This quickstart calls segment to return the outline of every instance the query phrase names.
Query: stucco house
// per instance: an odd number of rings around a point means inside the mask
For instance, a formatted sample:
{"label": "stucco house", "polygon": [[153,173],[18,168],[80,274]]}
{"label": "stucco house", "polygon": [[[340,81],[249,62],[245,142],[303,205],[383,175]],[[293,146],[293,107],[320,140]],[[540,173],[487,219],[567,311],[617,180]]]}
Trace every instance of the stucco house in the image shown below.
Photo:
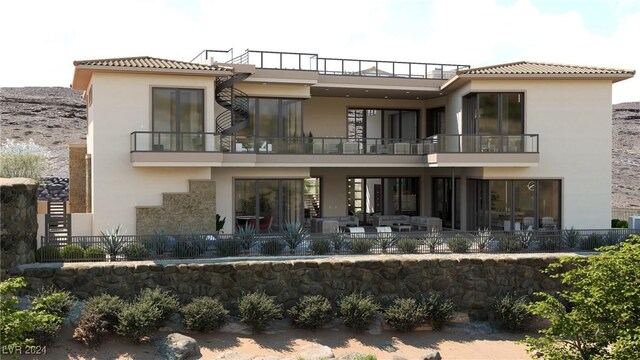
{"label": "stucco house", "polygon": [[190,62],[141,57],[76,61],[72,88],[83,91],[89,114],[86,152],[77,157],[85,170],[85,225],[72,235],[95,235],[120,223],[129,234],[148,234],[161,229],[169,233],[207,233],[215,230],[215,213],[226,219],[224,231],[231,234],[236,226],[251,223],[262,231],[276,231],[287,222],[310,223],[311,218],[351,216],[360,224],[372,224],[376,215],[403,215],[441,218],[444,228],[510,230],[524,228],[609,228],[611,210],[612,84],[635,76],[632,70],[532,62],[525,61],[475,68],[465,65],[323,58],[316,54],[256,51],[250,50],[235,58],[228,52],[206,50]]}

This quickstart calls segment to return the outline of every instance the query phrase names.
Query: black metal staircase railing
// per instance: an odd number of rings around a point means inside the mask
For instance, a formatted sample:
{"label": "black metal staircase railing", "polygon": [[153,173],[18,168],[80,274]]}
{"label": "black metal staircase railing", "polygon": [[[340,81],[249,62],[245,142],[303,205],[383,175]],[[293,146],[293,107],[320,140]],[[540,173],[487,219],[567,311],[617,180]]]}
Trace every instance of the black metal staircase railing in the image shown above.
{"label": "black metal staircase railing", "polygon": [[[249,98],[247,94],[234,87],[235,84],[246,79],[251,74],[247,73],[241,73],[228,77],[217,78],[216,82],[215,99],[218,104],[227,110],[216,117],[216,132],[223,135],[232,135],[243,128],[247,127],[249,120]],[[223,137],[221,144],[222,151],[230,151],[232,146],[230,137]]]}

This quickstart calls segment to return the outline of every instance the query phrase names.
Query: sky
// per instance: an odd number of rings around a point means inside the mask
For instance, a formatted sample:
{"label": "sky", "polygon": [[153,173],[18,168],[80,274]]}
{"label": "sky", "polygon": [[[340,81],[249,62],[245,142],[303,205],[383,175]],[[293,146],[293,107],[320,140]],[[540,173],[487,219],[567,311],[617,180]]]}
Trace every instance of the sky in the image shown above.
{"label": "sky", "polygon": [[[476,67],[524,60],[640,70],[640,0],[364,0],[306,0],[238,0],[17,0],[0,2],[0,87],[38,86],[69,86],[73,76],[73,61],[116,57],[147,56],[189,61],[204,49],[233,49],[238,56],[247,49],[254,50],[315,53],[321,57],[460,64]],[[640,101],[640,73],[633,78],[613,85],[613,103]]]}

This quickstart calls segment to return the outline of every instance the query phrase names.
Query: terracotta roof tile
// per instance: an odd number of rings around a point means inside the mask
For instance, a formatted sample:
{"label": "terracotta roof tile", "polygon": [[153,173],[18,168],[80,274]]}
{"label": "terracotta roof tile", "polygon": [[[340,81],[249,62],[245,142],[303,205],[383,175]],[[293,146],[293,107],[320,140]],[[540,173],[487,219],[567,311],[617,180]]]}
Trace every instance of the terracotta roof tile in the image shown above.
{"label": "terracotta roof tile", "polygon": [[510,63],[468,69],[459,71],[459,75],[467,74],[472,75],[563,75],[598,75],[635,74],[634,70],[619,69],[584,66],[557,64],[522,61],[518,62]]}
{"label": "terracotta roof tile", "polygon": [[94,66],[109,67],[132,68],[160,69],[177,70],[209,70],[224,71],[224,68],[214,65],[201,64],[182,61],[171,60],[151,57],[147,56],[142,56],[138,57],[116,58],[104,59],[88,60],[74,61],[74,66]]}

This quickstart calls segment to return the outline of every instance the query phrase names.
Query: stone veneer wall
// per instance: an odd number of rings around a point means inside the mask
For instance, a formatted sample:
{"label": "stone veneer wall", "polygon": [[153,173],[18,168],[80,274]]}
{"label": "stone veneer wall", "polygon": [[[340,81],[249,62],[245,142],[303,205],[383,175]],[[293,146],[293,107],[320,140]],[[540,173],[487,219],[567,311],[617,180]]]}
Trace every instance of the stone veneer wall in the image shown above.
{"label": "stone veneer wall", "polygon": [[196,234],[215,233],[216,229],[216,198],[215,181],[209,180],[189,180],[189,193],[163,193],[163,206],[136,207],[136,235],[143,235],[153,234],[160,229],[169,234]]}
{"label": "stone veneer wall", "polygon": [[37,244],[37,202],[38,182],[32,179],[22,178],[0,178],[0,237],[1,259],[0,267],[4,273],[8,268],[21,264],[32,263],[35,258],[35,252]]}
{"label": "stone veneer wall", "polygon": [[86,159],[87,151],[86,144],[68,144],[69,158],[69,199],[70,211],[73,213],[83,213],[87,212],[87,206],[86,202],[87,198],[87,171],[86,167],[87,163]]}
{"label": "stone veneer wall", "polygon": [[162,262],[94,263],[36,264],[25,265],[19,268],[15,275],[24,275],[28,282],[30,291],[51,284],[70,290],[80,298],[106,293],[127,297],[135,295],[140,289],[159,287],[179,295],[183,300],[204,295],[218,297],[228,306],[234,306],[235,301],[244,292],[263,290],[269,295],[276,297],[278,302],[290,306],[301,296],[311,294],[321,294],[335,300],[342,295],[357,291],[372,294],[384,303],[396,297],[415,296],[433,290],[453,300],[458,310],[467,311],[479,318],[486,315],[492,304],[494,296],[508,292],[557,291],[560,283],[539,271],[559,259],[559,255],[536,255],[478,255],[458,256],[450,255],[432,256],[426,255],[347,256],[317,259],[305,259],[273,261],[268,260],[229,262],[229,258],[190,264],[178,264],[167,261]]}

